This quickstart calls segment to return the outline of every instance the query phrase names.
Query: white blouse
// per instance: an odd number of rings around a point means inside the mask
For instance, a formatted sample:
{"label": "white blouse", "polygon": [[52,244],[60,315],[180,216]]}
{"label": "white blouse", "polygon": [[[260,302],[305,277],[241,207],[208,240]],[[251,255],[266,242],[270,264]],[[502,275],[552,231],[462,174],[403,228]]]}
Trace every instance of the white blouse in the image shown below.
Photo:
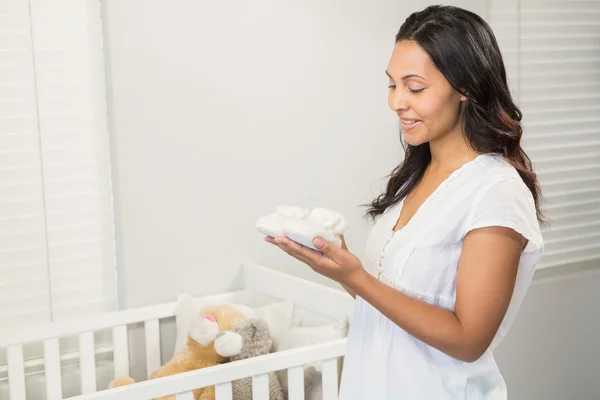
{"label": "white blouse", "polygon": [[349,335],[340,391],[339,400],[382,400],[386,399],[419,400],[438,400],[507,399],[506,385],[491,352],[506,336],[531,282],[535,267],[543,253],[543,241],[536,215],[533,197],[515,169],[499,155],[480,155],[451,174],[422,205],[408,223],[399,231],[393,232],[402,207],[402,201],[386,210],[377,220],[367,241],[363,264],[368,271],[380,280],[410,296],[453,311],[455,302],[457,268],[465,235],[471,230],[488,226],[502,226],[512,228],[529,240],[520,260],[515,289],[505,317],[490,347],[477,361],[470,363],[457,360],[411,336],[358,296]]}

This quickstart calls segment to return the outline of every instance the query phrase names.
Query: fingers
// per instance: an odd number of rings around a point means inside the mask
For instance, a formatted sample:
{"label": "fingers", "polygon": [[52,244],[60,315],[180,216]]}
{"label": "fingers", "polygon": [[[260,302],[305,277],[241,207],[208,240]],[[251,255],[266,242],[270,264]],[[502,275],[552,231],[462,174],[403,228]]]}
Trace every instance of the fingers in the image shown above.
{"label": "fingers", "polygon": [[341,240],[342,244],[342,247],[343,249],[348,251],[348,248],[346,244],[345,239],[343,234],[340,234],[339,236]]}
{"label": "fingers", "polygon": [[276,238],[266,238],[265,240],[277,246],[290,255],[308,265],[313,269],[327,267],[323,264],[330,261],[321,253],[310,248],[301,245],[293,241],[286,237],[280,237]]}
{"label": "fingers", "polygon": [[319,250],[322,254],[333,261],[338,264],[342,263],[347,253],[347,249],[340,248],[328,241],[322,238],[315,238],[313,243]]}

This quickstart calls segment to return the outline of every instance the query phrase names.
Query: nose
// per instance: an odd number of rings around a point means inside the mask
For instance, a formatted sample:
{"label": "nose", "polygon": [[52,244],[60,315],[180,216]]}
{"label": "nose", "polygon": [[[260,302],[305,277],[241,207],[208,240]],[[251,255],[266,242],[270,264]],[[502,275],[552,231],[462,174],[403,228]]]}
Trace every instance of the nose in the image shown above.
{"label": "nose", "polygon": [[389,107],[396,112],[405,111],[409,108],[409,104],[405,94],[402,90],[396,89],[390,91],[388,98]]}

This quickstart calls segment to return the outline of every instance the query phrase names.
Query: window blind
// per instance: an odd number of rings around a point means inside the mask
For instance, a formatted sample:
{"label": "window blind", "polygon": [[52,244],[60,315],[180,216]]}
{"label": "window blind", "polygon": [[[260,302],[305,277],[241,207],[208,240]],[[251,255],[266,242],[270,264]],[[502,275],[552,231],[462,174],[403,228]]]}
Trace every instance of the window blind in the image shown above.
{"label": "window blind", "polygon": [[38,126],[35,75],[28,3],[14,0],[0,3],[0,325],[4,328],[21,325],[28,321],[49,322],[51,317],[42,169]]}
{"label": "window blind", "polygon": [[540,268],[574,264],[596,260],[600,263],[600,1],[520,1],[492,0],[489,21],[498,39],[507,67],[511,88],[523,113],[523,146],[530,157],[540,180],[544,198],[543,210],[550,221],[549,227],[544,230],[545,254],[540,263]]}
{"label": "window blind", "polygon": [[3,0],[0,4],[0,325],[2,329],[71,318],[84,314],[114,310],[117,306],[117,291],[115,279],[114,238],[109,148],[103,66],[100,2],[96,0],[63,0],[50,2],[41,0]]}

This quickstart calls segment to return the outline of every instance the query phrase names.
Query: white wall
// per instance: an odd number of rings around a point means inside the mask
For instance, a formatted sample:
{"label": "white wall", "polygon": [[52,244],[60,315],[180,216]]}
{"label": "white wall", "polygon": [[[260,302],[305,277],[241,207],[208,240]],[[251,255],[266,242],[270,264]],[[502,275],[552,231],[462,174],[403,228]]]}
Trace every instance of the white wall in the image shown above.
{"label": "white wall", "polygon": [[[113,126],[113,150],[122,306],[132,306],[170,299],[179,291],[214,292],[227,287],[241,260],[250,259],[309,278],[325,282],[301,264],[269,247],[253,229],[256,218],[281,203],[328,206],[344,212],[352,221],[347,237],[351,249],[361,256],[369,227],[363,222],[358,204],[370,201],[401,156],[395,115],[387,109],[385,69],[397,29],[408,14],[427,3],[381,0],[344,2],[344,9],[327,1],[298,2],[266,0],[229,2],[229,6],[197,0],[104,0]],[[562,399],[569,395],[580,400],[599,397],[593,367],[600,353],[597,340],[586,333],[598,328],[591,308],[600,278],[581,273],[536,281],[506,342],[498,350],[498,359],[514,399]],[[466,0],[450,2],[487,16],[487,1]]]}
{"label": "white wall", "polygon": [[[409,13],[422,8],[423,4],[390,0],[334,2],[319,1],[285,2],[273,0],[218,2],[190,0],[106,0],[104,17],[113,132],[112,138],[122,306],[134,306],[173,299],[177,292],[207,293],[227,289],[242,261],[247,259],[336,286],[269,244],[255,231],[255,220],[281,204],[328,207],[343,212],[351,222],[346,236],[350,249],[361,257],[369,226],[358,205],[371,201],[384,185],[386,176],[402,158],[396,115],[387,107],[387,78],[384,73],[399,26]],[[460,5],[480,7],[472,0]]]}

